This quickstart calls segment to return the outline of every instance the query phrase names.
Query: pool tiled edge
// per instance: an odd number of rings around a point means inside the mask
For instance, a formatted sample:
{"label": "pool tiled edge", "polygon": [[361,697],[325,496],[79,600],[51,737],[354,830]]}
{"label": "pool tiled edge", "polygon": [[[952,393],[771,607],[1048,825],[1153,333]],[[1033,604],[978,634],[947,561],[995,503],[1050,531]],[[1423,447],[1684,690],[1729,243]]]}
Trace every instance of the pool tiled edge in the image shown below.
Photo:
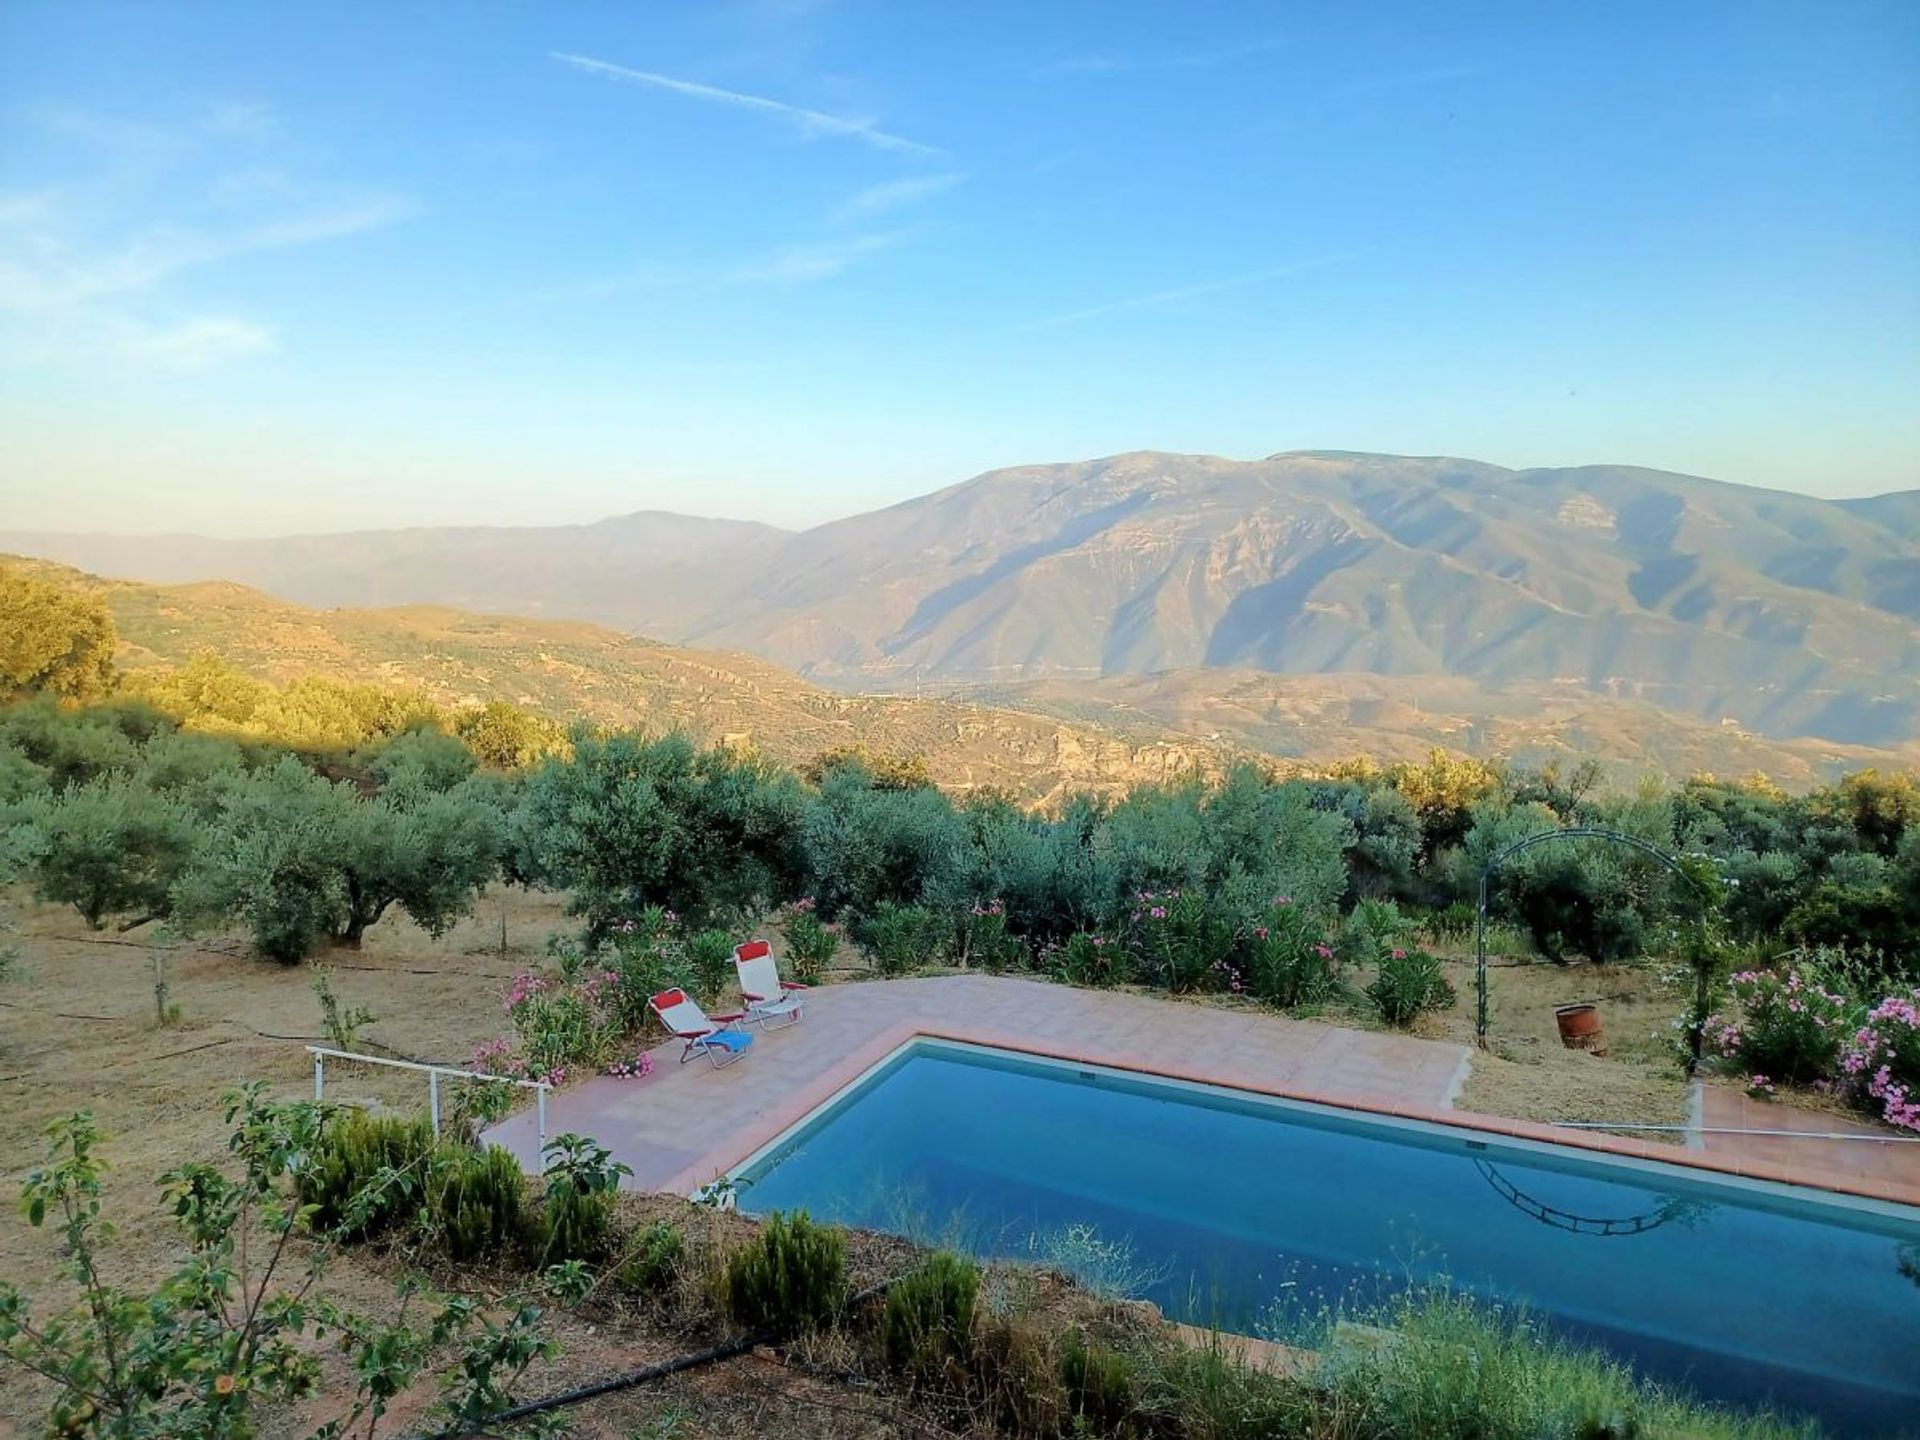
{"label": "pool tiled edge", "polygon": [[[874,1065],[919,1036],[1211,1085],[1259,1096],[1315,1102],[1365,1114],[1405,1116],[1469,1132],[1508,1136],[1920,1207],[1920,1144],[1773,1138],[1742,1133],[1701,1137],[1697,1120],[1684,1147],[1455,1109],[1474,1054],[1465,1044],[1347,1028],[1248,1009],[1218,1009],[1122,992],[1091,991],[1025,978],[962,974],[839,984],[812,993],[806,1023],[759,1037],[749,1060],[720,1071],[679,1063],[677,1042],[653,1050],[655,1073],[646,1080],[593,1079],[549,1097],[549,1132],[592,1134],[633,1168],[632,1189],[688,1193],[721,1174],[827,1102]],[[1846,1121],[1748,1101],[1724,1085],[1696,1087],[1695,1112],[1709,1129],[1842,1128]],[[487,1130],[486,1140],[505,1145],[533,1172],[542,1165],[533,1114],[526,1109]]]}
{"label": "pool tiled edge", "polygon": [[[1212,1086],[1268,1098],[1293,1101],[1639,1160],[1649,1160],[1737,1178],[1801,1186],[1860,1198],[1920,1207],[1920,1183],[1894,1176],[1856,1175],[1833,1167],[1779,1162],[1735,1153],[1716,1155],[1705,1150],[1456,1109],[1449,1103],[1437,1107],[1390,1095],[1254,1083],[1243,1076],[1204,1067],[1143,1062],[1136,1057],[1102,1052],[1096,1048],[1038,1043],[1023,1035],[991,1029],[900,1021],[749,1125],[731,1135],[657,1189],[687,1195],[726,1175],[916,1040],[937,1040],[1008,1051],[1038,1059],[1087,1064],[1141,1076]],[[1458,1093],[1472,1060],[1469,1050],[1448,1090],[1448,1102]]]}

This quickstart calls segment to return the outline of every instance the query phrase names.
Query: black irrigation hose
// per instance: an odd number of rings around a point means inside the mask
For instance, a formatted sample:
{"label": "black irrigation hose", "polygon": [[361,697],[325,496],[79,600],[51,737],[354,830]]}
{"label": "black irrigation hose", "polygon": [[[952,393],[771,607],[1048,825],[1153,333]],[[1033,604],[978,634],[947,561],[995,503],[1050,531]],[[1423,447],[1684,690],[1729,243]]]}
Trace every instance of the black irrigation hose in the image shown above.
{"label": "black irrigation hose", "polygon": [[[734,1358],[779,1337],[771,1329],[761,1329],[720,1345],[609,1378],[538,1400],[516,1406],[471,1423],[422,1435],[422,1440],[470,1440],[491,1434],[495,1427],[510,1425],[531,1417],[582,1403],[721,1360]],[[891,1277],[854,1294],[845,1304],[848,1311],[884,1294],[899,1277]]]}
{"label": "black irrigation hose", "polygon": [[766,1332],[756,1332],[724,1344],[616,1376],[579,1388],[510,1408],[473,1423],[426,1434],[425,1440],[459,1440],[488,1434],[496,1427],[514,1424],[522,1420],[631,1388],[687,1370],[744,1354],[770,1337]]}

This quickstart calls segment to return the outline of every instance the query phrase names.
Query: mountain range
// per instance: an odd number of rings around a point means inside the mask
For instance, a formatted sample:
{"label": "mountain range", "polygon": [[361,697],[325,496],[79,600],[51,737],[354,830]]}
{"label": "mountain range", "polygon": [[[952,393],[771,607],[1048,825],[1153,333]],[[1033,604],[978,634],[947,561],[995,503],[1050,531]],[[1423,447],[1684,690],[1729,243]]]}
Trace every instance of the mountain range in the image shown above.
{"label": "mountain range", "polygon": [[797,532],[647,512],[584,526],[397,530],[259,540],[0,533],[0,547],[147,581],[227,578],[312,606],[437,603],[512,615],[580,618],[679,644],[750,653],[836,689],[977,694],[1084,715],[1115,695],[1188,697],[1279,676],[1341,677],[1351,694],[1446,694],[1446,710],[1472,722],[1476,695],[1500,694],[1516,720],[1531,706],[1628,702],[1761,736],[1815,738],[1845,746],[1902,746],[1920,736],[1920,491],[1834,501],[1619,465],[1513,470],[1465,459],[1296,451],[1253,461],[1142,452],[1091,461],[998,470],[912,501]]}
{"label": "mountain range", "polygon": [[559,720],[688,732],[703,742],[749,747],[798,770],[826,752],[858,746],[884,758],[919,758],[934,781],[959,794],[990,787],[1043,807],[1074,791],[1116,795],[1137,784],[1217,777],[1238,758],[1306,769],[1363,754],[1387,762],[1421,760],[1432,746],[1534,764],[1598,759],[1615,778],[1760,771],[1797,790],[1859,766],[1920,766],[1920,744],[1889,750],[1759,737],[1732,726],[1706,724],[1644,704],[1530,689],[1491,690],[1463,680],[1345,676],[1284,677],[1252,671],[1193,670],[1091,681],[1022,681],[964,696],[853,695],[819,686],[753,656],[664,645],[582,622],[478,614],[437,606],[314,609],[224,581],[160,586],[104,579],[45,562],[0,560],[102,597],[115,617],[121,667],[135,671],[213,655],[245,674],[281,683],[310,675],[413,689],[452,709],[500,698]]}

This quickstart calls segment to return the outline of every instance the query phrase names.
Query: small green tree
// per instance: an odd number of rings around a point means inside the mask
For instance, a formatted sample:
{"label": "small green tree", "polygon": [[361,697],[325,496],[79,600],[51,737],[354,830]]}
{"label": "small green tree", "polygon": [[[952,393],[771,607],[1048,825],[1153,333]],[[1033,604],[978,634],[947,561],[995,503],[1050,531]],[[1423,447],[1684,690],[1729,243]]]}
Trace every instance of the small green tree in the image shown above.
{"label": "small green tree", "polygon": [[187,870],[199,839],[194,815],[185,804],[125,775],[111,774],[31,804],[26,812],[32,833],[32,882],[41,899],[73,905],[93,929],[101,929],[107,915],[131,915],[123,928],[129,929],[171,913],[173,888]]}

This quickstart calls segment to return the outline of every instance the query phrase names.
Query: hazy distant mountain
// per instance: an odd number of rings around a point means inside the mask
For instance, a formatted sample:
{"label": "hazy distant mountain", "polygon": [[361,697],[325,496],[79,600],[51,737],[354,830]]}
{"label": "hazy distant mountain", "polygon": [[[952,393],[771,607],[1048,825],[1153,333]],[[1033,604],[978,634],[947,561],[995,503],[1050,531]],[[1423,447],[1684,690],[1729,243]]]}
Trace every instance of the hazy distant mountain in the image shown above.
{"label": "hazy distant mountain", "polygon": [[983,703],[1054,715],[1073,723],[1160,727],[1212,743],[1239,745],[1280,758],[1313,762],[1364,754],[1382,762],[1421,760],[1434,747],[1529,765],[1599,760],[1619,782],[1650,772],[1678,778],[1703,771],[1733,777],[1761,771],[1789,788],[1801,788],[1861,767],[1920,768],[1920,739],[1889,749],[1843,745],[1816,739],[1770,739],[1731,725],[1682,716],[1644,703],[1609,699],[1572,685],[1517,684],[1493,689],[1459,678],[1338,674],[1291,677],[1247,670],[1197,669],[1095,679],[1038,680],[968,688],[963,694]]}
{"label": "hazy distant mountain", "polygon": [[1545,686],[1642,701],[1766,734],[1884,745],[1920,736],[1920,491],[1839,503],[1625,466],[1515,471],[1466,460],[1303,451],[1256,461],[1151,453],[997,471],[903,504],[787,536],[764,528],[656,516],[558,529],[394,532],[218,545],[179,539],[116,542],[109,553],[90,537],[0,536],[1,545],[135,577],[222,575],[322,605],[425,599],[524,614],[574,614],[669,639],[748,651],[842,688],[1061,681],[1216,667],[1283,673],[1461,677],[1489,687]]}
{"label": "hazy distant mountain", "polygon": [[1469,461],[1305,452],[1254,462],[1155,454],[999,471],[900,506],[821,527],[777,548],[759,594],[687,633],[703,642],[750,649],[818,677],[893,683],[924,676],[977,682],[1103,676],[1220,665],[1277,672],[1457,676],[1488,684],[1564,682],[1770,733],[1883,744],[1920,734],[1920,551],[1905,530],[1912,496],[1851,505],[1626,467],[1512,471]]}
{"label": "hazy distant mountain", "polygon": [[233,540],[183,535],[137,536],[36,532],[0,533],[0,551],[39,556],[99,574],[164,584],[217,579],[258,587],[286,600],[321,606],[440,604],[486,611],[596,620],[644,633],[667,634],[688,623],[712,603],[711,581],[789,534],[762,524],[643,511],[586,525],[538,527],[437,527]]}

